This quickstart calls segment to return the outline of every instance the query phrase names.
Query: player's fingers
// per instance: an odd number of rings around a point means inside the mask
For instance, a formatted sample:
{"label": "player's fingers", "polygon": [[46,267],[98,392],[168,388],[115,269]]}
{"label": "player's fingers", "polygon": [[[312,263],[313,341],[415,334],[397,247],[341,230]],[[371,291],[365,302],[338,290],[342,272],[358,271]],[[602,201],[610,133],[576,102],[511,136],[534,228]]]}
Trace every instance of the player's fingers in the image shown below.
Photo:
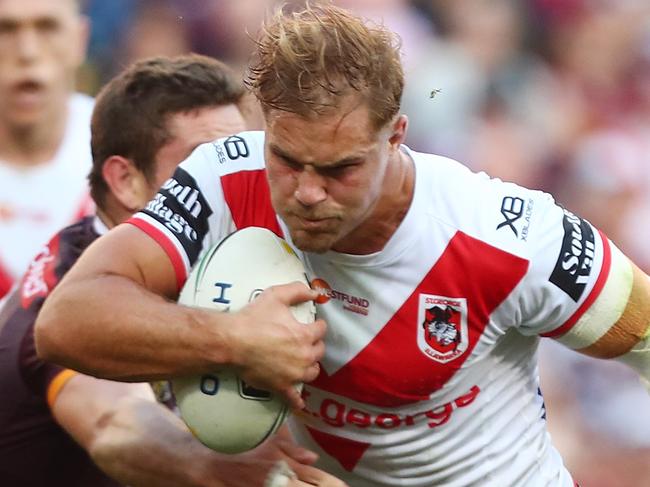
{"label": "player's fingers", "polygon": [[313,290],[304,283],[297,281],[286,284],[273,286],[271,288],[276,297],[286,305],[290,306],[313,300],[318,296],[318,292]]}
{"label": "player's fingers", "polygon": [[313,350],[314,356],[316,361],[320,361],[323,357],[325,353],[325,343],[321,340],[320,340],[313,344]]}
{"label": "player's fingers", "polygon": [[309,485],[316,485],[322,487],[346,487],[347,485],[342,481],[314,467],[307,465],[292,463],[291,467],[301,481],[305,482]]}
{"label": "player's fingers", "polygon": [[327,330],[327,326],[326,322],[322,319],[317,319],[306,328],[311,336],[312,343],[316,343],[324,338]]}
{"label": "player's fingers", "polygon": [[320,373],[320,363],[316,363],[311,366],[307,368],[304,374],[303,378],[303,382],[310,382],[316,379]]}
{"label": "player's fingers", "polygon": [[302,399],[301,395],[294,386],[290,386],[290,387],[282,391],[281,391],[284,395],[287,402],[290,408],[296,410],[302,410],[305,406],[304,400]]}

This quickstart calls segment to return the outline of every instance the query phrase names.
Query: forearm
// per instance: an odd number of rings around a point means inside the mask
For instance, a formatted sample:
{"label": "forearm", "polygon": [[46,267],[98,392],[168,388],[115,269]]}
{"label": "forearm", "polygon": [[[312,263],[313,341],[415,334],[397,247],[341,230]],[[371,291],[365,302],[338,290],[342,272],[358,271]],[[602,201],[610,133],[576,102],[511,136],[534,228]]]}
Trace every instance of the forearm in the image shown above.
{"label": "forearm", "polygon": [[[155,402],[151,388],[146,384],[127,384],[78,374],[68,381],[52,404],[52,413],[57,421],[89,454],[95,463],[110,476],[131,487],[200,487],[204,486],[215,487],[261,487],[270,470],[277,460],[283,459],[295,463],[311,464],[315,459],[314,454],[295,445],[287,434],[277,435],[254,450],[240,455],[223,455],[210,450],[194,438],[182,421],[167,409]],[[311,473],[322,474],[312,468]]]}
{"label": "forearm", "polygon": [[[183,423],[167,409],[154,402],[132,397],[120,403],[113,412],[104,416],[93,441],[88,450],[95,463],[113,478],[132,487],[262,487],[267,476],[278,460],[288,461],[304,475],[315,479],[313,485],[326,485],[339,486],[344,485],[320,470],[306,466],[316,459],[315,454],[294,444],[288,435],[278,435],[252,451],[237,455],[226,455],[217,453],[207,448],[194,438]],[[312,485],[296,480],[289,485]]]}
{"label": "forearm", "polygon": [[200,372],[229,361],[229,337],[221,331],[228,328],[220,325],[217,320],[228,321],[228,315],[219,316],[202,310],[179,306],[145,289],[128,278],[111,275],[105,275],[89,279],[80,279],[61,283],[48,298],[38,318],[35,331],[38,351],[43,358],[92,375],[119,380],[140,381]]}
{"label": "forearm", "polygon": [[183,423],[169,411],[157,403],[139,398],[129,398],[120,402],[113,412],[109,413],[103,417],[94,440],[88,448],[89,453],[98,466],[115,479],[132,487],[152,486],[159,487],[199,487],[204,486],[219,487],[223,485],[218,476],[220,459],[216,453],[199,443],[191,434]]}

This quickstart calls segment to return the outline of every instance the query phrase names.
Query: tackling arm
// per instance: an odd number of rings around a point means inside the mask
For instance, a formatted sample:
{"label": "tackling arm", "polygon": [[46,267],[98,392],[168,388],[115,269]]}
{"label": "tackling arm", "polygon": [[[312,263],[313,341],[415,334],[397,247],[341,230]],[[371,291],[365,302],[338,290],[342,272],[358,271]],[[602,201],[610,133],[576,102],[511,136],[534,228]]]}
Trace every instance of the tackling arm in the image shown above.
{"label": "tackling arm", "polygon": [[152,392],[147,384],[130,384],[108,381],[78,374],[69,379],[50,406],[56,420],[89,454],[95,463],[112,478],[126,485],[139,486],[178,486],[195,487],[203,485],[224,486],[216,477],[208,475],[212,452],[197,442],[179,419],[168,410],[155,402]]}
{"label": "tackling arm", "polygon": [[98,379],[78,373],[68,380],[51,402],[52,412],[57,421],[90,455],[95,463],[109,475],[120,482],[133,487],[213,487],[228,486],[245,487],[261,485],[277,460],[283,459],[291,464],[299,476],[287,486],[317,485],[332,487],[344,486],[342,482],[315,468],[308,466],[316,459],[313,453],[293,444],[289,437],[278,436],[252,452],[237,456],[220,455],[198,442],[181,420],[165,407],[157,403],[148,384],[128,384]]}

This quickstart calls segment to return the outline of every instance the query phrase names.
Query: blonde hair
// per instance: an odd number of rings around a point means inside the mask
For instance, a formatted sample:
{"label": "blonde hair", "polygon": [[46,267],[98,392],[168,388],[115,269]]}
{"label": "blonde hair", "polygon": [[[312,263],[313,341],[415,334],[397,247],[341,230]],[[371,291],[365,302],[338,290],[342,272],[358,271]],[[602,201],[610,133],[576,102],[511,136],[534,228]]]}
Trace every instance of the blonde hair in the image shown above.
{"label": "blonde hair", "polygon": [[343,98],[352,95],[359,95],[369,108],[375,127],[380,128],[399,112],[404,80],[400,56],[400,43],[396,35],[382,26],[370,24],[343,9],[328,5],[313,6],[307,5],[304,10],[288,13],[281,6],[270,20],[265,23],[257,43],[257,48],[244,82],[260,101],[265,112],[274,109],[294,113],[306,117],[322,114],[330,109],[339,107]]}

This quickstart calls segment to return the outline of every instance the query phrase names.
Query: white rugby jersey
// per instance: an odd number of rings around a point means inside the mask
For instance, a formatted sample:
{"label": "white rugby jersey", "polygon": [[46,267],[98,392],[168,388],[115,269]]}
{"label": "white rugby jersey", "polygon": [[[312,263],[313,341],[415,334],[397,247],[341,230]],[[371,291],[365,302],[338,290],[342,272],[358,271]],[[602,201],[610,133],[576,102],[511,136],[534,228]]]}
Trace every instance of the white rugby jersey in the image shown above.
{"label": "white rugby jersey", "polygon": [[[539,390],[536,351],[540,335],[556,336],[568,330],[588,308],[601,290],[609,270],[609,241],[585,221],[557,206],[549,195],[476,174],[453,160],[406,150],[415,163],[415,189],[412,204],[404,220],[381,252],[369,255],[349,255],[333,252],[318,255],[301,252],[313,285],[321,290],[317,312],[329,324],[320,377],[304,388],[307,408],[291,421],[292,430],[299,442],[321,454],[318,465],[356,487],[385,486],[517,486],[526,487],[575,485],[546,433],[544,401]],[[174,263],[180,288],[201,252],[236,229],[253,225],[267,227],[288,239],[288,232],[271,207],[264,166],[262,133],[249,132],[200,146],[180,167],[145,210],[129,220],[159,242]]]}
{"label": "white rugby jersey", "polygon": [[68,119],[63,140],[55,156],[51,161],[32,167],[20,167],[0,161],[0,179],[2,186],[0,193],[0,275],[0,296],[6,293],[16,279],[23,275],[31,261],[55,233],[80,217],[90,213],[94,208],[89,195],[87,178],[92,162],[90,146],[90,121],[94,101],[86,95],[76,94],[70,97]]}

